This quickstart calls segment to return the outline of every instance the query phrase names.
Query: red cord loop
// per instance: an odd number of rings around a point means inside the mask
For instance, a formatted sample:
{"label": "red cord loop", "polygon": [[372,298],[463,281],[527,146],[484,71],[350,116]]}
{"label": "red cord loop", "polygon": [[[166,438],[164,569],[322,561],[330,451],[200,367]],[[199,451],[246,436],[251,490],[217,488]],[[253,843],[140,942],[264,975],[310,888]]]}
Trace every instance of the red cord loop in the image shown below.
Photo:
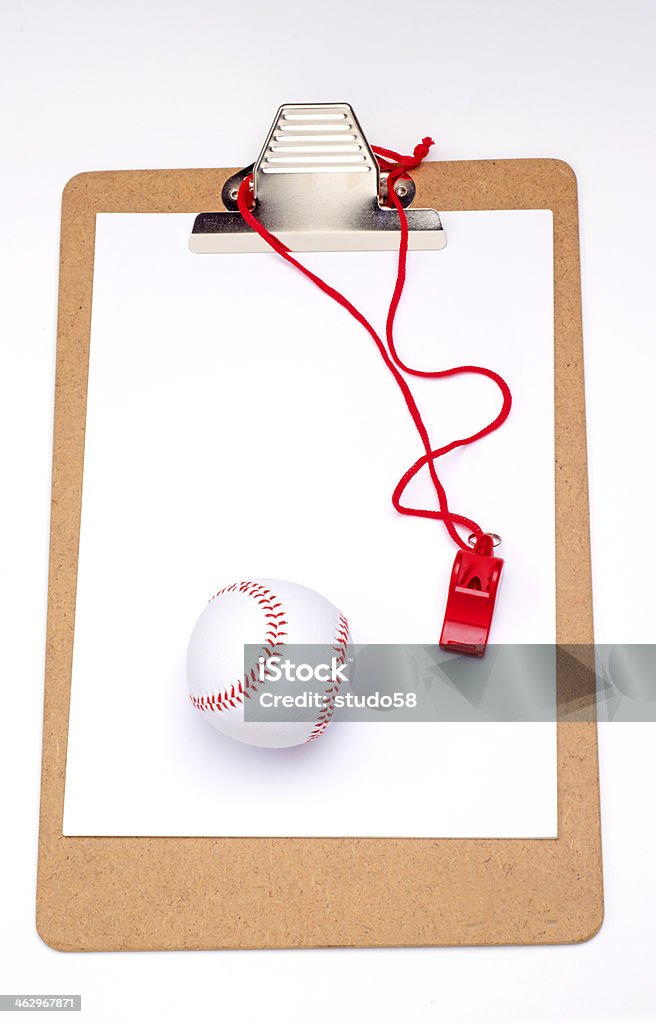
{"label": "red cord loop", "polygon": [[426,137],[414,147],[413,156],[404,156],[395,151],[376,146],[372,147],[382,170],[404,173],[418,166],[428,154],[431,147],[435,144],[433,138]]}
{"label": "red cord loop", "polygon": [[[401,231],[396,281],[388,312],[386,326],[387,347],[381,337],[364,315],[342,294],[298,261],[281,241],[264,227],[249,207],[252,197],[252,174],[242,181],[238,194],[238,207],[247,224],[277,253],[350,314],[371,336],[385,364],[397,383],[424,446],[424,453],[403,475],[393,492],[392,503],[400,514],[442,521],[454,542],[463,550],[471,549],[455,528],[460,525],[478,537],[484,533],[481,527],[471,519],[450,511],[445,490],[437,474],[435,463],[438,458],[457,448],[473,443],[499,428],[509,415],[512,403],[511,391],[505,381],[498,373],[483,367],[465,365],[438,371],[427,371],[411,368],[401,360],[396,349],[393,332],[395,319],[405,283],[408,245],[408,228],[407,217],[393,186],[398,177],[418,166],[428,153],[434,141],[427,136],[414,149],[412,157],[379,147],[372,147],[382,169],[388,173],[388,194],[399,216]],[[500,411],[494,420],[470,436],[453,441],[441,448],[433,449],[424,423],[410,388],[403,374],[427,378],[441,378],[465,373],[482,375],[495,382],[502,392],[503,400]],[[438,510],[422,509],[404,505],[401,500],[406,487],[426,464],[437,496]]]}

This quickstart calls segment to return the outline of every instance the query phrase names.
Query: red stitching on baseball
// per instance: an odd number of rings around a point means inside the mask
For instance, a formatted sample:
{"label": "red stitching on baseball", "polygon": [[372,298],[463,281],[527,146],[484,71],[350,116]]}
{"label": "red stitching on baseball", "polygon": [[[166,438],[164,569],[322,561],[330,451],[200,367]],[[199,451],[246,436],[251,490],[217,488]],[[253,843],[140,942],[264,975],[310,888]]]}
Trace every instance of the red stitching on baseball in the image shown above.
{"label": "red stitching on baseball", "polygon": [[[318,739],[328,727],[335,711],[335,698],[340,688],[339,682],[325,692],[331,695],[320,712],[308,738],[305,742],[309,743]],[[340,612],[337,625],[335,639],[337,645],[332,648],[339,653],[335,663],[340,666],[345,664],[347,656],[346,647],[350,637],[349,625],[345,616]]]}
{"label": "red stitching on baseball", "polygon": [[[234,708],[243,703],[244,696],[250,697],[249,690],[257,693],[255,668],[253,667],[240,680],[216,694],[195,696],[190,694],[192,705],[199,710],[217,712],[224,711],[229,707]],[[261,605],[271,609],[282,607],[275,594],[262,584],[251,581],[242,581],[222,588],[211,597],[208,604],[224,594],[237,591],[242,595],[252,597]],[[268,622],[265,639],[266,645],[261,648],[268,657],[272,656],[276,648],[285,645],[282,637],[287,636],[287,632],[277,627],[287,622],[277,624]],[[271,604],[272,600],[278,602],[274,605]]]}

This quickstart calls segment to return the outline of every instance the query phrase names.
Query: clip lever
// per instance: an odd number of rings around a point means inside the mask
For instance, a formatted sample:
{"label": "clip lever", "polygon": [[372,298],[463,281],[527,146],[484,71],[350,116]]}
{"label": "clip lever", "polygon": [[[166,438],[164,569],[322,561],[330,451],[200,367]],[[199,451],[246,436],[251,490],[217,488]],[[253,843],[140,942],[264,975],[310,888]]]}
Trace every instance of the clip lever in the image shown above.
{"label": "clip lever", "polygon": [[[386,181],[350,105],[338,104],[287,104],[280,107],[257,162],[234,175],[224,185],[222,195],[225,211],[197,215],[189,244],[194,253],[245,252],[270,252],[268,245],[242,219],[236,200],[240,182],[252,171],[258,220],[293,252],[322,251],[394,250],[399,247],[400,229],[398,210],[384,205]],[[409,208],[407,213],[409,249],[438,250],[446,245],[446,236],[436,210]],[[414,197],[414,184],[408,175],[397,183],[397,194],[404,208]]]}
{"label": "clip lever", "polygon": [[484,656],[489,635],[499,582],[504,560],[493,555],[493,537],[489,534],[482,534],[477,540],[472,551],[460,550],[454,559],[444,620],[439,647],[446,651],[478,657]]}

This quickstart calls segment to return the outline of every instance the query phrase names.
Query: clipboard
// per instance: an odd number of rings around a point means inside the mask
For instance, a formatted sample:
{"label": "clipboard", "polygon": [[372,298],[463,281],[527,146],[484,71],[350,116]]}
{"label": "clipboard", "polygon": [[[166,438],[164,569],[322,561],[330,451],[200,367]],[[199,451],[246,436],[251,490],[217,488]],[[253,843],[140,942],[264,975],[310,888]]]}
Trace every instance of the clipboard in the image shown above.
{"label": "clipboard", "polygon": [[[47,640],[36,927],[47,945],[65,951],[476,945],[580,942],[594,936],[603,919],[603,905],[596,723],[588,720],[558,722],[558,838],[529,840],[72,837],[63,835],[63,812],[81,503],[96,213],[103,212],[170,212],[196,214],[199,209],[216,209],[222,188],[229,214],[230,191],[248,168],[81,173],[63,190]],[[581,649],[589,650],[588,667],[593,663],[593,643],[576,178],[568,165],[556,159],[425,163],[411,175],[415,206],[450,210],[547,209],[553,212],[554,234],[556,569],[559,704],[572,706],[580,689]],[[568,645],[577,645],[576,658],[567,657]]]}

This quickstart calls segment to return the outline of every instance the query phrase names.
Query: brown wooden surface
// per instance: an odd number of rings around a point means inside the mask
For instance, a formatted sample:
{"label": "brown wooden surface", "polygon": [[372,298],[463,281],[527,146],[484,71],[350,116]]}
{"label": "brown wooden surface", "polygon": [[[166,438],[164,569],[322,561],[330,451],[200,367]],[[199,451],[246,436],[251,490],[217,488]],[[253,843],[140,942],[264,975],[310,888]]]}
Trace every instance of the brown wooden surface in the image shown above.
{"label": "brown wooden surface", "polygon": [[[37,930],[47,943],[61,950],[103,950],[562,943],[585,940],[597,931],[603,916],[596,725],[583,722],[558,723],[558,838],[537,840],[392,839],[146,838],[63,837],[62,826],[83,462],[96,212],[184,212],[193,213],[220,208],[220,188],[230,170],[170,170],[90,173],[71,179],[63,195],[46,678],[37,908]],[[554,212],[557,597],[558,641],[563,644],[591,644],[592,625],[576,180],[569,166],[553,159],[424,164],[415,174],[418,190],[415,204],[445,210],[548,208]]]}

